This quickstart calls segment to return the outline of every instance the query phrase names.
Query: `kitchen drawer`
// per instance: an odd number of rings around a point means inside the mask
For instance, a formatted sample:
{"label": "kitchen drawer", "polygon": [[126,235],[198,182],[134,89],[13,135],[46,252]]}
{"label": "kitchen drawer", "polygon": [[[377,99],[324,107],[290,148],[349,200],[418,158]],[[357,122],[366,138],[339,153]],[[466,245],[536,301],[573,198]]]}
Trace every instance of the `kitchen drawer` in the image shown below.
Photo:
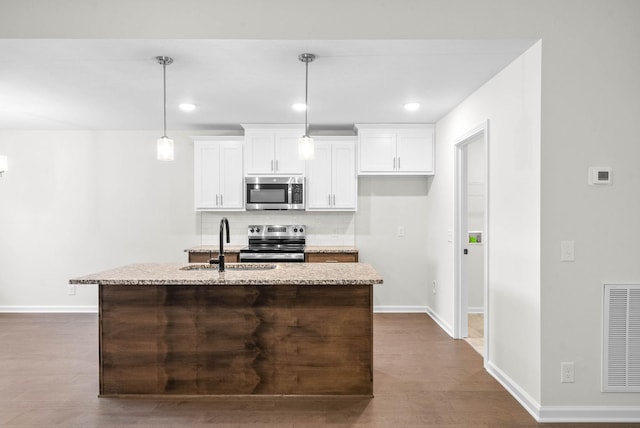
{"label": "kitchen drawer", "polygon": [[[208,263],[210,258],[218,258],[218,252],[189,252],[189,263]],[[237,263],[239,260],[239,253],[233,252],[225,252],[225,263]]]}
{"label": "kitchen drawer", "polygon": [[305,262],[314,263],[351,263],[358,262],[358,253],[307,253],[305,256]]}

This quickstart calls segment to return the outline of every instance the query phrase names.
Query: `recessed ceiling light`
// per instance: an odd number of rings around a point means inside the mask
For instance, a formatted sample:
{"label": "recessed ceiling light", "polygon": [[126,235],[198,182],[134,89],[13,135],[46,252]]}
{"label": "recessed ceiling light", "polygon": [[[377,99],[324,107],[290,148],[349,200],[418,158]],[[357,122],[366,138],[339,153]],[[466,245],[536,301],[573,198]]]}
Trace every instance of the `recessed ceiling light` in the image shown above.
{"label": "recessed ceiling light", "polygon": [[416,102],[412,102],[404,104],[404,108],[408,111],[415,111],[419,109],[420,108],[420,104]]}
{"label": "recessed ceiling light", "polygon": [[297,104],[293,104],[292,107],[294,110],[299,111],[301,112],[306,110],[306,104],[302,103],[295,103]]}
{"label": "recessed ceiling light", "polygon": [[187,103],[183,103],[179,105],[179,107],[182,111],[189,112],[195,110],[196,106],[193,104]]}

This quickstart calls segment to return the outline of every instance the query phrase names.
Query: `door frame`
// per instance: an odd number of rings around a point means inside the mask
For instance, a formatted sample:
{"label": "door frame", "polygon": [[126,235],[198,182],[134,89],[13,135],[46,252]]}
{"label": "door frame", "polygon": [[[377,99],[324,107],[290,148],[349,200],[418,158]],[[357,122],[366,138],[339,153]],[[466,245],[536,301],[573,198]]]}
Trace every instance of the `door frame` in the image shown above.
{"label": "door frame", "polygon": [[465,261],[463,257],[463,250],[468,246],[466,233],[468,229],[467,224],[467,157],[466,146],[471,142],[482,136],[484,143],[484,196],[484,228],[483,232],[484,258],[484,288],[484,361],[485,367],[489,359],[489,318],[490,301],[489,272],[489,244],[490,240],[489,227],[489,140],[489,121],[488,119],[465,133],[455,141],[454,200],[454,290],[454,337],[459,340],[468,336],[468,294],[466,276]]}

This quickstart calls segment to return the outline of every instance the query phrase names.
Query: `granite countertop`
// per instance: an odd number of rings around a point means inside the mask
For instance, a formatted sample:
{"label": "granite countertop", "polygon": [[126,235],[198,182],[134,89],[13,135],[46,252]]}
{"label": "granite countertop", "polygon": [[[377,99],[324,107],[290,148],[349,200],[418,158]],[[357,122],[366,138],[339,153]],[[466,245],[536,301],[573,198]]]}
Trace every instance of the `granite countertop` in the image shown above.
{"label": "granite countertop", "polygon": [[[328,246],[312,245],[307,245],[305,248],[305,253],[358,253],[358,249],[354,246],[326,245]],[[194,253],[199,253],[218,252],[218,245],[200,245],[202,246],[197,246],[186,249],[185,252]],[[243,248],[247,245],[238,245],[228,244],[224,246],[225,253],[238,253]]]}
{"label": "granite countertop", "polygon": [[[371,265],[364,263],[342,263],[336,264],[314,263],[291,263],[275,264],[275,269],[263,270],[245,270],[253,264],[241,263],[227,263],[229,269],[222,273],[211,269],[205,264],[188,264],[146,263],[129,265],[98,273],[71,279],[69,284],[132,285],[287,285],[357,285],[380,284],[384,281]],[[185,267],[189,270],[180,270]]]}
{"label": "granite countertop", "polygon": [[[186,249],[185,252],[193,253],[199,253],[218,252],[219,246],[217,245],[201,245]],[[238,253],[241,249],[246,247],[248,245],[229,244],[225,244],[224,247],[225,253]]]}
{"label": "granite countertop", "polygon": [[305,253],[358,253],[358,249],[354,246],[349,246],[327,245],[323,246],[317,245],[309,245],[305,247]]}

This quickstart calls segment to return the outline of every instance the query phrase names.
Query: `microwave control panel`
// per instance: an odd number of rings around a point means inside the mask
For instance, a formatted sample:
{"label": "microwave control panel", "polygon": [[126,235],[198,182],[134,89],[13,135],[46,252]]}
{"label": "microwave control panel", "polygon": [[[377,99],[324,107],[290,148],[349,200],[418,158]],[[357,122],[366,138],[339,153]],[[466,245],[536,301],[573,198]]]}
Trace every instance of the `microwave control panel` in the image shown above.
{"label": "microwave control panel", "polygon": [[292,188],[292,199],[291,203],[294,204],[302,204],[304,203],[303,196],[303,184],[291,184]]}

